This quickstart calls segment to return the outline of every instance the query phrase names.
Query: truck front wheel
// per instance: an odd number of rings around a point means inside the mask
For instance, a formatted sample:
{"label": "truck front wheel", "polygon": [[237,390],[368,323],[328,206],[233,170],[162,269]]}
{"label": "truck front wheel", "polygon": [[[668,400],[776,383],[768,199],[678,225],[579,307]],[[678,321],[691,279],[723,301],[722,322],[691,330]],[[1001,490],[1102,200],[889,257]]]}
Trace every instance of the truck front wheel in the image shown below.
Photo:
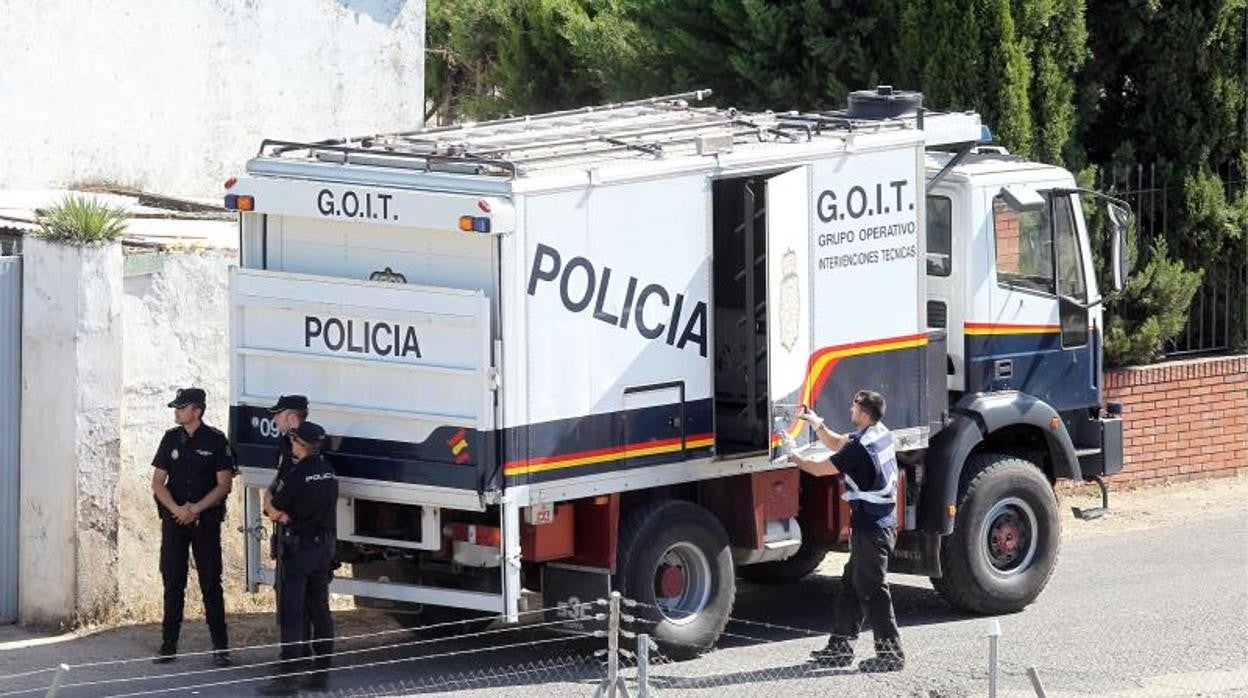
{"label": "truck front wheel", "polygon": [[1033,601],[1044,588],[1054,569],[1060,545],[1060,523],[1055,495],[1047,479],[1036,465],[1023,459],[1002,454],[986,453],[972,456],[965,466],[969,469],[960,498],[953,532],[943,540],[941,550],[943,577],[932,579],[933,586],[950,604],[964,611],[982,614],[1000,614],[1020,611]]}
{"label": "truck front wheel", "polygon": [[713,647],[728,621],[735,596],[735,579],[728,538],[723,526],[706,509],[687,501],[667,500],[648,504],[631,513],[621,525],[617,578],[621,595],[642,604],[628,611],[653,628],[649,631],[667,656],[681,659],[694,657]]}

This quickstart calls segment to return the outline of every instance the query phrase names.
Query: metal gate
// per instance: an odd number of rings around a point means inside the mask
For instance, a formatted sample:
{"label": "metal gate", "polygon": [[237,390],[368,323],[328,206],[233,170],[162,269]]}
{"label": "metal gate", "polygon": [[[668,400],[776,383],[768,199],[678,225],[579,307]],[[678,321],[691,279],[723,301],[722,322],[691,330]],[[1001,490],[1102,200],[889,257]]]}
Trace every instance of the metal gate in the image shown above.
{"label": "metal gate", "polygon": [[18,577],[19,463],[22,279],[21,256],[0,256],[0,624],[16,622],[18,612]]}

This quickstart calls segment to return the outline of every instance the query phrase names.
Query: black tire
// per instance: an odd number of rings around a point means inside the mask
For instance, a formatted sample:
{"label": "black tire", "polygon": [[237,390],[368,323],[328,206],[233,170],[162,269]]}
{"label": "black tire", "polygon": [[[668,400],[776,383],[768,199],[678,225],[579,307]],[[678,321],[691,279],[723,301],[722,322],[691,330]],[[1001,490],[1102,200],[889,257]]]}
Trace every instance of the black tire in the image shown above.
{"label": "black tire", "polygon": [[931,579],[935,590],[954,607],[972,613],[991,615],[1017,612],[1029,605],[1042,591],[1054,570],[1060,547],[1061,526],[1055,495],[1049,482],[1036,464],[1014,456],[992,453],[973,455],[966,464],[968,470],[960,495],[953,533],[943,539],[941,550],[943,577]]}
{"label": "black tire", "polygon": [[[728,621],[735,598],[735,578],[728,538],[722,524],[705,509],[687,501],[669,500],[649,503],[630,513],[622,523],[619,540],[617,586],[623,596],[645,604],[625,611],[638,617],[644,632],[649,632],[668,657],[682,659],[695,657],[713,647]],[[668,569],[673,569],[680,582],[673,596],[660,598],[657,587]]]}
{"label": "black tire", "polygon": [[794,555],[784,560],[749,565],[740,567],[738,573],[740,577],[752,582],[772,585],[793,583],[802,580],[815,571],[826,556],[828,549],[824,544],[805,541]]}

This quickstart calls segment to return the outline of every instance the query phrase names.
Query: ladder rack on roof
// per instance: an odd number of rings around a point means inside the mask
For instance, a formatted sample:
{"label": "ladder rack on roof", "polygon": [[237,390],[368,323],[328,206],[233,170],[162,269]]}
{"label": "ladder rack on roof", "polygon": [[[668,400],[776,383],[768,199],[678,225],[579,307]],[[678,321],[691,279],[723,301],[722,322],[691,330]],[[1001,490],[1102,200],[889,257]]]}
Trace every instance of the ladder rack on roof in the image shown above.
{"label": "ladder rack on roof", "polygon": [[827,135],[845,137],[855,133],[912,128],[933,129],[928,146],[971,140],[966,134],[979,131],[978,115],[929,113],[907,118],[880,120],[853,120],[839,112],[742,114],[735,110],[690,106],[689,100],[700,101],[712,93],[708,89],[621,103],[436,128],[312,142],[265,140],[260,147],[260,158],[290,158],[300,156],[321,161],[484,175],[519,176],[538,169],[587,165],[607,159],[704,154],[701,138],[711,136],[731,139],[734,144],[783,140],[796,141]]}

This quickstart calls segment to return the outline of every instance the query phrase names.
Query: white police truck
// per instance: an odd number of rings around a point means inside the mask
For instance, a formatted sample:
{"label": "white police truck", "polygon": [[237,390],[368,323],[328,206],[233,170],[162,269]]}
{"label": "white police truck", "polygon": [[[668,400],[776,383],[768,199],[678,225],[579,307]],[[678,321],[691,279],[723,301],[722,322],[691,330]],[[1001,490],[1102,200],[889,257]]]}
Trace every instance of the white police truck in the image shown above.
{"label": "white police truck", "polygon": [[226,206],[241,213],[241,262],[231,275],[231,436],[244,472],[248,586],[273,583],[258,502],[273,473],[276,430],[265,408],[283,393],[309,395],[312,417],[332,434],[328,455],[339,475],[338,554],[346,566],[332,589],[425,620],[465,610],[517,620],[525,611],[604,596],[613,588],[638,601],[669,653],[690,654],[714,644],[730,614],[738,576],[763,583],[792,581],[812,572],[828,550],[845,549],[849,520],[840,479],[809,477],[785,461],[791,450],[817,455],[821,447],[794,413],[805,404],[847,432],[850,397],[861,387],[883,392],[899,447],[899,535],[892,570],[931,576],[938,592],[959,608],[978,613],[1015,612],[1037,597],[1055,567],[1060,531],[1054,482],[1095,480],[1122,467],[1121,411],[1102,402],[1102,286],[1121,287],[1125,209],[1111,200],[1113,280],[1098,285],[1083,208],[1097,195],[1077,188],[1070,172],[986,146],[990,136],[977,114],[928,112],[918,94],[882,88],[853,94],[845,111],[749,113],[697,106],[705,92],[449,127],[316,142],[265,141],[243,177],[227,182]]}

